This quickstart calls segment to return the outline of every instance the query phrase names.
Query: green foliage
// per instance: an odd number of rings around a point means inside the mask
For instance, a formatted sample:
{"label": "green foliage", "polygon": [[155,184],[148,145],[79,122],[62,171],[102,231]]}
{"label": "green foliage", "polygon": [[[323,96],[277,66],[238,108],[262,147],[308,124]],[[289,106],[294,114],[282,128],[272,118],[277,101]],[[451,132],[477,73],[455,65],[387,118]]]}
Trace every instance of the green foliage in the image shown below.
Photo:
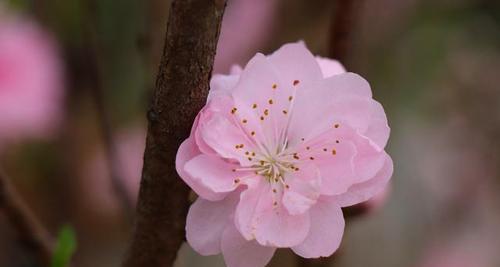
{"label": "green foliage", "polygon": [[77,244],[74,231],[70,226],[65,226],[59,231],[56,248],[54,252],[52,260],[51,267],[64,267],[69,266],[70,260],[76,249]]}

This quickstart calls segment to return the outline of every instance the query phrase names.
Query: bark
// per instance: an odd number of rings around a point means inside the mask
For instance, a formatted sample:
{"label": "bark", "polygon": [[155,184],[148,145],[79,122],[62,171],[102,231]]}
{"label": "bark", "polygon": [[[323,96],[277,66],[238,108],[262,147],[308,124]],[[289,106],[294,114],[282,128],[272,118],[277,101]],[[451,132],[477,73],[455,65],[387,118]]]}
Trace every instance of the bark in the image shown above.
{"label": "bark", "polygon": [[5,216],[14,229],[21,243],[25,249],[36,257],[37,263],[41,266],[50,266],[53,249],[53,241],[48,231],[44,228],[18,194],[11,184],[8,178],[4,173],[0,171],[0,208],[5,215]]}
{"label": "bark", "polygon": [[193,120],[206,101],[219,32],[226,0],[174,0],[171,7],[168,23],[166,38],[152,102],[148,112],[148,130],[139,198],[137,205],[135,231],[123,266],[128,267],[159,266],[172,266],[179,248],[185,238],[185,220],[189,204],[188,199],[189,189],[178,176],[175,169],[175,158],[177,150],[182,141],[188,137]]}
{"label": "bark", "polygon": [[350,65],[349,59],[351,55],[353,46],[353,34],[360,11],[364,0],[337,0],[334,11],[334,16],[332,20],[331,30],[329,42],[329,57],[339,60],[341,62],[349,69]]}

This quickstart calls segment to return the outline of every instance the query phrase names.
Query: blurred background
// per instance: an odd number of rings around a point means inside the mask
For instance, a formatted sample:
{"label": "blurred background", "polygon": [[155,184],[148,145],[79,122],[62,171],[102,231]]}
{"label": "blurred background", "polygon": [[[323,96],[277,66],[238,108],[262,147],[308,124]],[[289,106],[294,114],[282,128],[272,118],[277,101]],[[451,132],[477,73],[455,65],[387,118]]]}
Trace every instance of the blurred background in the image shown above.
{"label": "blurred background", "polygon": [[[347,65],[349,71],[357,72],[370,81],[375,99],[384,105],[392,131],[387,150],[394,160],[395,171],[390,188],[373,203],[368,213],[349,219],[342,244],[330,266],[437,267],[500,267],[500,87],[500,1],[485,0],[356,0],[361,2]],[[74,229],[77,242],[74,266],[118,267],[129,240],[131,211],[137,197],[145,135],[145,114],[161,53],[170,0],[0,0],[0,165],[29,206],[54,235],[66,224]],[[214,73],[227,73],[232,64],[244,65],[256,52],[270,53],[285,43],[303,39],[315,54],[326,56],[334,11],[334,0],[229,0],[217,52]],[[37,266],[33,256],[24,250],[12,227],[0,212],[0,266],[19,267]],[[175,266],[224,266],[222,257],[200,257],[184,244]],[[269,266],[295,266],[297,260],[289,250],[279,250]],[[113,189],[113,179],[122,179],[123,191]],[[109,169],[111,161],[119,168]]]}

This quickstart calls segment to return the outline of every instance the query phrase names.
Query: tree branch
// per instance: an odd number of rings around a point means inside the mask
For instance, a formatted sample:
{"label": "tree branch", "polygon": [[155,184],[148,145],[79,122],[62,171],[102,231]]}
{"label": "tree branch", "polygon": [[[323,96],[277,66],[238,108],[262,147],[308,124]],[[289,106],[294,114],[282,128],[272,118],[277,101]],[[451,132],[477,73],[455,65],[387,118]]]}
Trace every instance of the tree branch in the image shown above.
{"label": "tree branch", "polygon": [[189,204],[188,199],[189,189],[178,176],[175,169],[175,159],[178,147],[188,135],[195,116],[205,103],[224,9],[226,0],[174,0],[171,7],[164,48],[151,106],[148,112],[148,130],[139,198],[137,208],[135,231],[123,266],[128,267],[159,266],[172,266],[178,250],[184,239],[185,220]]}
{"label": "tree branch", "polygon": [[22,245],[26,248],[26,250],[34,254],[40,266],[49,266],[51,261],[53,249],[53,241],[49,233],[41,224],[23,201],[11,184],[7,176],[0,170],[0,206],[10,224],[14,227]]}
{"label": "tree branch", "polygon": [[337,0],[334,11],[334,15],[332,21],[329,43],[329,57],[338,60],[347,67],[349,67],[349,58],[351,54],[353,45],[353,34],[362,4],[363,4],[364,0]]}

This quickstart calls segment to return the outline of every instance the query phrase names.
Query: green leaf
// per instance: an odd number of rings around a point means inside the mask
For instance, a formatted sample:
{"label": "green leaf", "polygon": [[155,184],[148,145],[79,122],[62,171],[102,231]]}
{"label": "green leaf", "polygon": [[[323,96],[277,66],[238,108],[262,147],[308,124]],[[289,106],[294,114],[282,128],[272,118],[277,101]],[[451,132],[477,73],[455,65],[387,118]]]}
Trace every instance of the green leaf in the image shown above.
{"label": "green leaf", "polygon": [[51,267],[65,267],[69,266],[70,260],[76,249],[76,240],[74,230],[69,226],[63,226],[59,232],[56,247],[52,259]]}

